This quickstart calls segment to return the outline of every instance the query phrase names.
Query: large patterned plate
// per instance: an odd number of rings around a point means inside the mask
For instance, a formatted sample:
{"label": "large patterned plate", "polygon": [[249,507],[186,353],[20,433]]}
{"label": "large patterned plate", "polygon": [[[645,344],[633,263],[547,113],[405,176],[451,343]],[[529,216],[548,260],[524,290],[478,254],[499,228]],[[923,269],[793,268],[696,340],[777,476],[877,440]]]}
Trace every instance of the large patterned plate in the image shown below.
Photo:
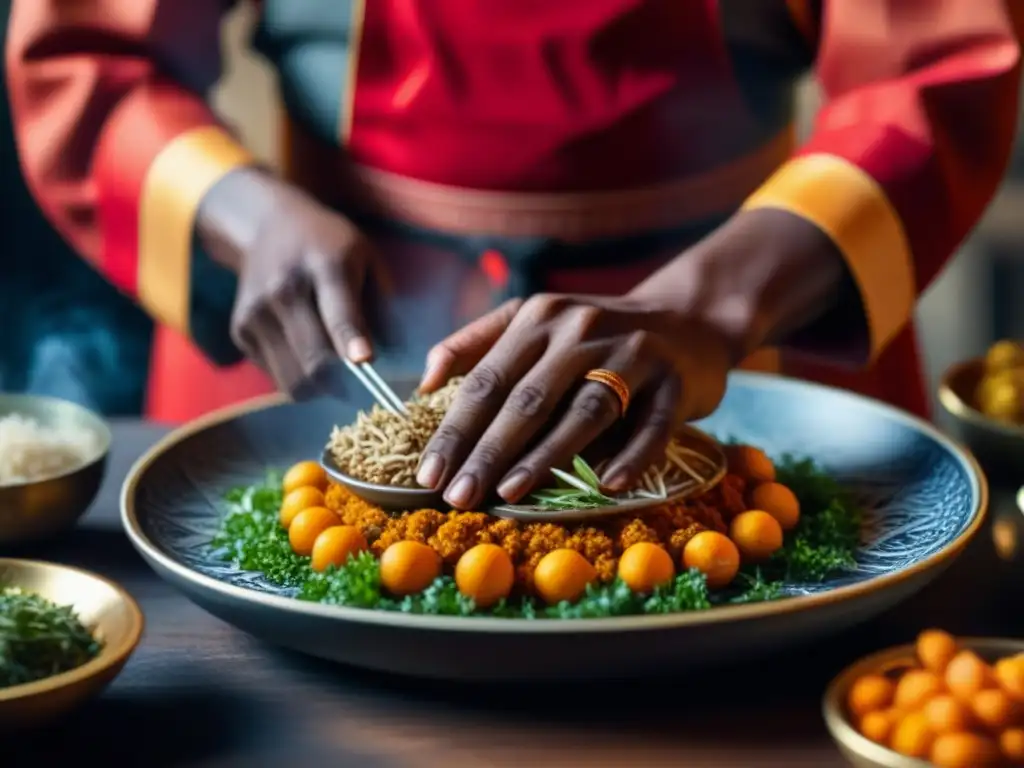
{"label": "large patterned plate", "polygon": [[766,375],[736,373],[720,410],[697,426],[709,432],[759,445],[776,457],[785,453],[811,456],[860,496],[869,513],[857,570],[820,584],[793,584],[793,598],[770,603],[722,607],[698,613],[567,621],[538,621],[420,616],[301,603],[255,574],[242,572],[212,558],[207,545],[222,513],[220,499],[229,488],[263,478],[266,470],[318,455],[332,424],[348,421],[370,402],[356,395],[351,400],[294,404],[266,398],[210,415],[171,434],[140,459],[127,478],[122,493],[122,518],[132,542],[158,573],[212,613],[267,640],[322,657],[365,667],[407,674],[452,678],[535,678],[616,676],[708,664],[835,632],[878,613],[916,591],[952,561],[980,527],[988,499],[985,481],[972,457],[926,423],[880,403],[834,389]]}

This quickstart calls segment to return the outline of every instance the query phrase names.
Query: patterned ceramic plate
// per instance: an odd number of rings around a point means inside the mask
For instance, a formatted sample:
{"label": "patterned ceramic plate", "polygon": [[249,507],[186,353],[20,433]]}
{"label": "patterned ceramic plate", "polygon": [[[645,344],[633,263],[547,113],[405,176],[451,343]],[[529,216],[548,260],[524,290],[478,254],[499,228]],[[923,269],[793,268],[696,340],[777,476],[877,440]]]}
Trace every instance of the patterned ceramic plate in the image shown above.
{"label": "patterned ceramic plate", "polygon": [[130,539],[157,572],[215,615],[268,640],[319,656],[364,667],[409,674],[450,678],[546,678],[636,674],[724,661],[738,653],[750,655],[841,629],[883,611],[917,590],[953,560],[980,527],[988,499],[985,481],[972,457],[926,423],[880,403],[834,389],[766,375],[736,373],[720,410],[696,426],[714,435],[759,445],[775,458],[788,453],[813,458],[859,497],[868,513],[857,569],[819,584],[792,584],[792,599],[668,615],[553,621],[437,617],[344,608],[298,601],[253,573],[240,572],[213,557],[208,544],[223,511],[220,499],[229,488],[258,481],[267,471],[318,455],[331,424],[347,422],[370,403],[359,396],[350,400],[293,404],[267,398],[210,415],[171,434],[140,459],[123,485],[122,514]]}

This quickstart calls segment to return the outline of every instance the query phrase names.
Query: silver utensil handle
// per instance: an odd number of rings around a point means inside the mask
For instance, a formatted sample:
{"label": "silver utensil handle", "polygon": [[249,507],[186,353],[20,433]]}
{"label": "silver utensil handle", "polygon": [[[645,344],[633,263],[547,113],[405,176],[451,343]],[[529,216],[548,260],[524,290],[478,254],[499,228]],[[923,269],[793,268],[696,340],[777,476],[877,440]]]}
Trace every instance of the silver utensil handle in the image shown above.
{"label": "silver utensil handle", "polygon": [[384,381],[369,363],[357,364],[344,357],[344,363],[382,408],[397,415],[408,416],[408,411],[403,402]]}

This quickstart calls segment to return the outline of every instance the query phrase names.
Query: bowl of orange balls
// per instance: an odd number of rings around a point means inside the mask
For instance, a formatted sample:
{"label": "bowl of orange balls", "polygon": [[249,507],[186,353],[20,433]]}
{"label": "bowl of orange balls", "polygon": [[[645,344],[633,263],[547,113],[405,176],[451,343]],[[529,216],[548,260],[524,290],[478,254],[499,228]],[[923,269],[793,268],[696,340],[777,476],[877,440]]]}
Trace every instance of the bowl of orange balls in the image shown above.
{"label": "bowl of orange balls", "polygon": [[1012,340],[1002,340],[992,345],[983,356],[958,363],[949,368],[942,378],[937,395],[941,410],[938,416],[942,427],[969,448],[990,474],[1019,475],[1024,463],[1024,343]]}
{"label": "bowl of orange balls", "polygon": [[978,768],[1024,766],[1024,641],[998,638],[957,638],[940,629],[922,631],[914,644],[896,647],[870,655],[847,668],[830,684],[824,699],[824,716],[829,731],[850,763],[867,768]]}

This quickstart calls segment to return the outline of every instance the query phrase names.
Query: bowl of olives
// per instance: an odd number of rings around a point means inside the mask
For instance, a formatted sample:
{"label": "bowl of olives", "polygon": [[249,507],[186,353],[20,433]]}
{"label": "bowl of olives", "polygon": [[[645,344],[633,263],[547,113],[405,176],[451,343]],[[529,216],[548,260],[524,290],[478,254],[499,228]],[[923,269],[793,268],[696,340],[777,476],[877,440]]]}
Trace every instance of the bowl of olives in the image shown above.
{"label": "bowl of olives", "polygon": [[1024,343],[1012,340],[1002,340],[991,346],[984,356],[953,365],[943,376],[938,392],[938,400],[941,407],[940,422],[947,431],[970,449],[990,476],[1018,480],[1024,472]]}

